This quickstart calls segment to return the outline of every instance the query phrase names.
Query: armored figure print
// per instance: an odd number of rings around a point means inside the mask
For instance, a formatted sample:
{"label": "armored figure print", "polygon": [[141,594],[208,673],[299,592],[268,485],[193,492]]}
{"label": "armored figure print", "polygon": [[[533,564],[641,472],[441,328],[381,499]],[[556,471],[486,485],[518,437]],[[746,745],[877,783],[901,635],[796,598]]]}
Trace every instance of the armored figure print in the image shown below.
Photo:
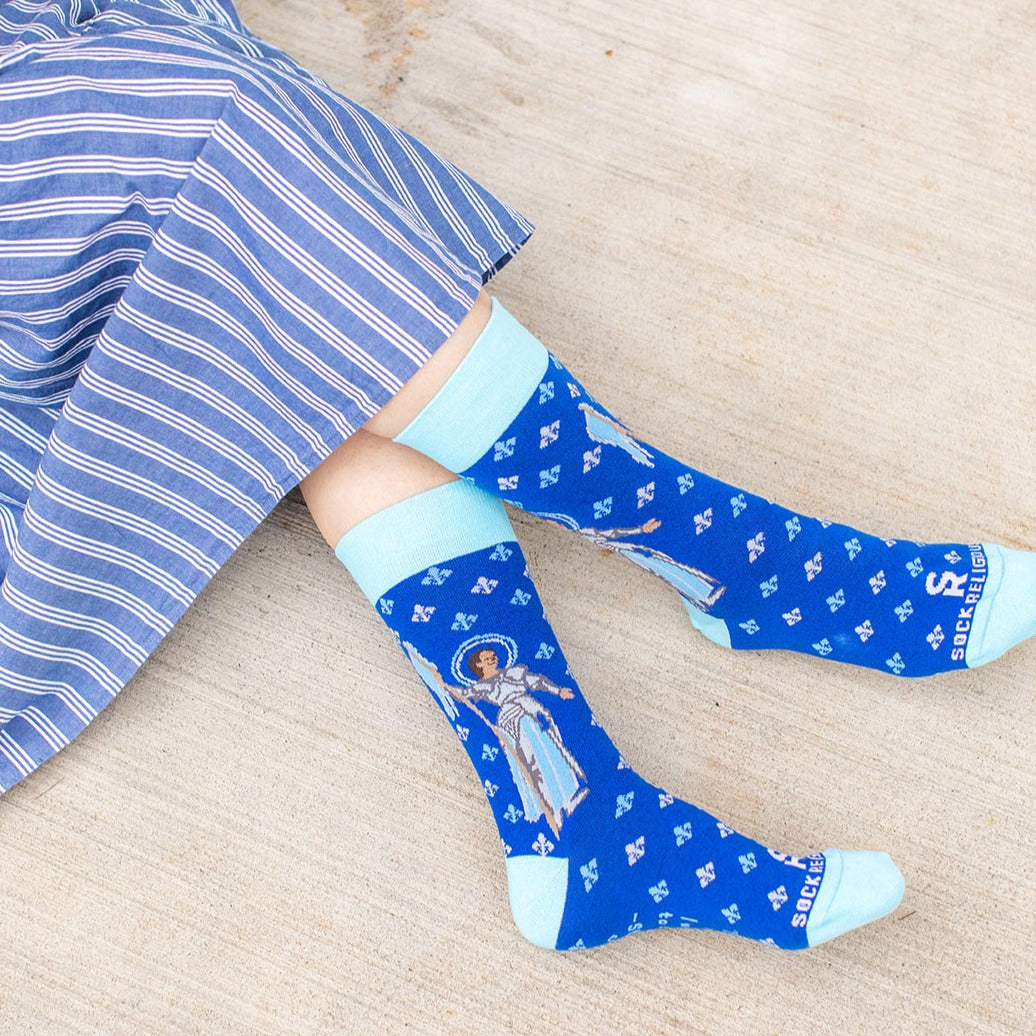
{"label": "armored figure print", "polygon": [[[542,674],[530,672],[528,666],[508,660],[502,667],[496,649],[485,644],[467,652],[463,663],[475,679],[468,685],[448,685],[435,666],[421,656],[411,644],[403,645],[423,678],[451,719],[458,715],[456,702],[468,707],[492,730],[504,750],[511,773],[520,795],[526,820],[533,823],[543,817],[555,835],[559,833],[564,820],[586,796],[589,791],[584,771],[565,744],[550,712],[531,692],[548,693],[567,701],[574,697],[572,690],[559,686]],[[497,706],[496,716],[491,719],[479,704]]]}

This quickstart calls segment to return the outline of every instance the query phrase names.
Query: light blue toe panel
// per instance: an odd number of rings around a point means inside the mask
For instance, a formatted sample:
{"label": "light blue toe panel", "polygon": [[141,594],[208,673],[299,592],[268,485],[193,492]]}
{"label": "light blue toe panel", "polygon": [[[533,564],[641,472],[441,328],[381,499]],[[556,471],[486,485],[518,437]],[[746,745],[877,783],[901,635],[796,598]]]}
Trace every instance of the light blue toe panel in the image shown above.
{"label": "light blue toe panel", "polygon": [[695,628],[710,640],[719,645],[730,649],[731,645],[729,630],[725,622],[700,610],[685,599],[684,604],[692,624]]}
{"label": "light blue toe panel", "polygon": [[826,862],[824,877],[807,921],[806,930],[808,945],[813,947],[890,913],[901,901],[905,887],[903,876],[887,853],[868,851],[846,851],[831,849],[823,853]]}
{"label": "light blue toe panel", "polygon": [[1036,554],[993,545],[982,544],[987,559],[988,571],[986,587],[975,609],[972,632],[965,653],[965,663],[972,669],[995,659],[1012,647],[1036,633]]}
{"label": "light blue toe panel", "polygon": [[556,948],[567,896],[568,858],[529,856],[511,856],[506,859],[507,876],[511,909],[516,925],[523,936],[535,945],[550,949]]}

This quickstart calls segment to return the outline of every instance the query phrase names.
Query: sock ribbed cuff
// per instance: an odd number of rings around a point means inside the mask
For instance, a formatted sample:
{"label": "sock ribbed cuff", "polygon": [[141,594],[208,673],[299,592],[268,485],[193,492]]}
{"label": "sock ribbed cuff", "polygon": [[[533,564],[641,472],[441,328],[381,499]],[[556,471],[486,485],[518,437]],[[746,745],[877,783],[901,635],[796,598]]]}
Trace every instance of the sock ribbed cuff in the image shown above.
{"label": "sock ribbed cuff", "polygon": [[472,466],[512,423],[542,381],[550,360],[545,347],[494,299],[489,321],[473,347],[441,389],[395,440],[431,457],[453,472],[461,472]]}
{"label": "sock ribbed cuff", "polygon": [[374,604],[391,588],[411,576],[443,561],[516,539],[502,504],[469,483],[458,480],[406,499],[372,515],[345,534],[335,549],[336,555],[349,570],[369,600]]}

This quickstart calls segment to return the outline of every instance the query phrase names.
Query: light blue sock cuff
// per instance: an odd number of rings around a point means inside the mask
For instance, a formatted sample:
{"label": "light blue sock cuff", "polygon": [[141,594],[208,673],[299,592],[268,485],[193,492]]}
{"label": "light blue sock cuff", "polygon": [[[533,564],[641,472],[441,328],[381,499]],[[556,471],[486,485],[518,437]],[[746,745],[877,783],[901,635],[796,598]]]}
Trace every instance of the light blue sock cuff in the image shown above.
{"label": "light blue sock cuff", "polygon": [[494,299],[490,319],[474,345],[445,384],[425,407],[394,439],[434,459],[453,472],[463,472],[483,456],[517,416],[542,381],[550,360],[546,348]]}
{"label": "light blue sock cuff", "polygon": [[458,480],[406,499],[375,514],[352,528],[338,543],[335,553],[346,566],[370,601],[374,604],[390,589],[405,579],[443,561],[515,539],[512,527],[501,503],[469,483]]}

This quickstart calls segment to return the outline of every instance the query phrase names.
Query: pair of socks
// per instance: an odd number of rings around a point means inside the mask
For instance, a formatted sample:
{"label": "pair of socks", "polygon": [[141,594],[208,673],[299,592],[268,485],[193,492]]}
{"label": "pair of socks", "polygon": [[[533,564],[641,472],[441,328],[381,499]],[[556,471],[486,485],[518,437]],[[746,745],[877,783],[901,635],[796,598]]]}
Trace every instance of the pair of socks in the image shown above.
{"label": "pair of socks", "polygon": [[589,948],[638,931],[660,928],[704,928],[730,932],[789,950],[814,946],[893,910],[903,894],[903,878],[886,853],[830,850],[800,857],[770,850],[698,808],[639,777],[613,745],[581,695],[550,626],[502,505],[465,482],[457,481],[401,501],[352,528],[336,549],[445,713],[472,762],[496,822],[504,852],[512,914],[521,933],[537,946],[562,949]]}
{"label": "pair of socks", "polygon": [[520,931],[535,944],[561,949],[589,947],[650,927],[701,927],[727,931],[792,950],[816,945],[894,910],[902,895],[903,879],[886,853],[832,850],[801,857],[771,851],[703,811],[642,779],[627,765],[594,718],[566,666],[498,498],[557,523],[647,569],[676,589],[695,628],[727,648],[785,648],[909,677],[983,664],[1035,631],[1036,568],[1032,555],[984,544],[929,545],[882,539],[792,512],[701,473],[640,441],[496,302],[488,327],[445,386],[396,440],[433,458],[464,479],[389,507],[347,533],[337,550],[450,720],[470,756],[497,822],[505,854],[512,910]]}

